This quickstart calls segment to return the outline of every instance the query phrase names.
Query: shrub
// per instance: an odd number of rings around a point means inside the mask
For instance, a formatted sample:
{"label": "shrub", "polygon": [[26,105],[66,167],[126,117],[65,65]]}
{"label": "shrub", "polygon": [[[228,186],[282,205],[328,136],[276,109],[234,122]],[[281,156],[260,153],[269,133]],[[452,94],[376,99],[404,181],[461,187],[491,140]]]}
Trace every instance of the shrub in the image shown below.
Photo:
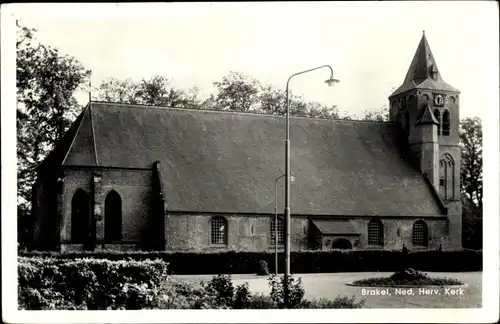
{"label": "shrub", "polygon": [[260,260],[259,265],[260,263],[260,266],[257,272],[257,275],[269,275],[268,263],[264,260]]}
{"label": "shrub", "polygon": [[271,275],[268,280],[271,291],[270,296],[274,303],[280,308],[296,308],[302,303],[305,292],[303,288],[301,277],[297,280],[292,276],[288,277],[289,296],[287,305],[285,305],[284,297],[285,293],[284,291],[285,285],[285,276],[279,277],[275,275]]}
{"label": "shrub", "polygon": [[250,297],[249,306],[248,308],[253,309],[272,309],[277,308],[271,296],[262,294],[256,294]]}
{"label": "shrub", "polygon": [[216,301],[214,295],[207,295],[207,284],[203,282],[185,282],[169,279],[160,289],[153,304],[155,309],[200,309],[203,307],[207,307],[207,305],[211,305],[215,308]]}
{"label": "shrub", "polygon": [[234,287],[230,275],[226,276],[221,274],[216,277],[213,277],[211,281],[208,283],[207,290],[207,295],[215,296],[218,305],[224,306],[231,307],[233,303],[234,291]]}
{"label": "shrub", "polygon": [[364,304],[364,300],[357,302],[355,296],[350,297],[352,298],[346,296],[342,297],[336,297],[333,301],[326,298],[314,299],[310,301],[305,300],[300,306],[300,308],[319,309],[330,309],[349,308],[347,309],[354,308],[361,308]]}
{"label": "shrub", "polygon": [[233,308],[238,309],[246,309],[250,307],[251,300],[252,296],[249,288],[248,283],[245,283],[241,285],[236,287],[236,289],[234,299]]}
{"label": "shrub", "polygon": [[[169,269],[178,274],[235,273],[260,273],[260,260],[264,261],[270,264],[274,264],[274,252],[237,252],[233,251],[225,252],[198,253],[192,252],[131,252],[103,251],[98,252],[61,253],[51,252],[28,252],[19,254],[30,256],[48,256],[59,259],[70,259],[90,257],[99,259],[118,260],[129,258],[139,261],[149,259],[161,259],[169,263]],[[404,257],[400,250],[333,250],[331,251],[291,251],[291,265],[295,273],[334,272],[379,271],[399,271]],[[482,271],[482,251],[468,250],[449,250],[442,251],[429,250],[409,252],[406,256],[407,266],[422,271]]]}
{"label": "shrub", "polygon": [[[248,308],[263,309],[284,308],[283,295],[284,278],[273,276],[268,279],[272,291],[270,296],[260,294],[252,295],[247,283],[234,287],[230,276],[220,275],[207,282],[178,281],[167,277],[167,264],[161,261],[117,261],[85,259],[76,260],[28,258],[19,258],[19,284],[18,288],[19,300],[19,308],[31,310],[44,309],[90,310],[99,309],[227,309],[244,309]],[[301,280],[290,277],[288,282],[290,286],[290,308],[357,308],[354,299],[340,298],[330,301],[324,299],[317,301],[304,301],[304,291]]]}
{"label": "shrub", "polygon": [[139,309],[151,307],[156,291],[160,284],[167,279],[167,264],[161,260],[129,261],[116,261],[89,259],[66,260],[33,258],[19,258],[18,274],[19,284],[19,307],[23,309],[80,309]]}
{"label": "shrub", "polygon": [[424,273],[415,270],[411,268],[408,268],[402,271],[399,271],[393,274],[390,278],[395,281],[404,281],[419,280],[428,279],[428,276]]}
{"label": "shrub", "polygon": [[450,278],[430,278],[427,274],[417,271],[413,269],[409,268],[395,273],[389,277],[384,277],[370,278],[356,281],[352,284],[362,286],[397,286],[412,285],[419,286],[434,285],[438,286],[453,285],[462,285],[463,283],[456,279]]}

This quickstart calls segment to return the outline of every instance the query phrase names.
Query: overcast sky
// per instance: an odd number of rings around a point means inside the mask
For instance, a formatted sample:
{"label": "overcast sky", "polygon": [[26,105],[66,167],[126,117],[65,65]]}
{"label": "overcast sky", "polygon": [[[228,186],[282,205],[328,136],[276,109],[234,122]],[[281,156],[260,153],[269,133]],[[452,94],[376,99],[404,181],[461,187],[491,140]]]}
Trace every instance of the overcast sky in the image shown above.
{"label": "overcast sky", "polygon": [[[284,87],[288,76],[299,71],[325,64],[332,65],[336,77],[342,81],[333,88],[328,88],[323,82],[329,75],[326,69],[300,76],[293,80],[291,89],[309,100],[338,105],[341,112],[360,115],[367,109],[374,109],[387,104],[392,89],[401,85],[424,30],[444,81],[461,90],[461,117],[482,116],[487,109],[499,109],[498,104],[491,96],[498,96],[498,11],[496,2],[385,2],[266,3],[259,3],[95,4],[17,4],[15,11],[23,24],[39,29],[38,37],[41,42],[58,48],[64,53],[74,56],[93,72],[92,82],[95,86],[107,77],[142,79],[158,74],[172,78],[174,85],[184,89],[198,85],[203,96],[213,92],[212,82],[219,79],[230,71],[239,71],[277,87]],[[80,103],[85,104],[88,96],[79,94]]]}

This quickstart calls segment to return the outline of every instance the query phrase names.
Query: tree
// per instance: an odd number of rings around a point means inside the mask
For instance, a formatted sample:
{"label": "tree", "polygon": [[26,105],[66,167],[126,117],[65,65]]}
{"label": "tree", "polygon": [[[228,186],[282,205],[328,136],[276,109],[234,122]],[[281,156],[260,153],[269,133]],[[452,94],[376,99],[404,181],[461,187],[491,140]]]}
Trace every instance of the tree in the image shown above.
{"label": "tree", "polygon": [[82,64],[73,57],[62,54],[55,48],[38,43],[35,38],[36,30],[22,26],[18,20],[16,28],[17,44],[16,66],[17,108],[16,124],[17,128],[17,142],[18,210],[20,214],[29,214],[31,198],[31,190],[35,176],[35,167],[44,159],[46,155],[62,137],[69,126],[83,107],[78,105],[72,93],[88,81],[90,72],[84,68]]}
{"label": "tree", "polygon": [[95,95],[96,99],[101,101],[114,102],[136,104],[140,104],[140,98],[136,94],[138,90],[139,86],[130,79],[121,80],[114,78],[109,78],[104,80],[97,89],[97,93]]}
{"label": "tree", "polygon": [[385,105],[378,109],[365,110],[363,120],[370,121],[377,121],[381,122],[388,121],[389,117],[389,111],[388,107]]}
{"label": "tree", "polygon": [[[263,85],[258,81],[242,73],[236,72],[231,72],[219,81],[213,82],[217,90],[216,95],[212,95],[208,100],[212,109],[238,111],[246,112],[249,111],[273,115],[284,115],[286,112],[286,90],[281,88],[276,88],[270,85]],[[288,99],[290,106],[290,116],[322,118],[339,118],[338,109],[334,106],[328,107],[314,101],[307,102],[300,96],[295,95],[290,90]]]}
{"label": "tree", "polygon": [[199,108],[200,103],[197,97],[199,91],[196,87],[189,90],[189,94],[183,91],[175,88],[171,85],[170,79],[164,76],[156,75],[148,79],[144,79],[139,82],[135,82],[130,79],[121,80],[114,78],[108,78],[101,83],[97,90],[96,99],[104,101],[155,106],[179,107],[188,108]]}
{"label": "tree", "polygon": [[[86,81],[90,73],[73,57],[60,54],[57,49],[37,43],[34,37],[35,30],[20,26],[18,22],[17,29],[17,69],[16,73],[17,97],[17,121],[18,157],[21,164],[25,162],[30,166],[20,168],[21,175],[19,179],[21,183],[26,180],[25,173],[33,175],[33,167],[43,159],[47,151],[51,149],[55,142],[61,139],[69,125],[81,109],[73,96],[73,92]],[[20,198],[28,198],[23,193]],[[25,190],[22,185],[19,190]]]}
{"label": "tree", "polygon": [[461,151],[461,167],[460,171],[461,175],[462,217],[463,241],[463,246],[469,248],[482,248],[482,198],[483,194],[482,171],[482,127],[481,120],[476,117],[474,118],[466,118],[461,121],[459,134]]}
{"label": "tree", "polygon": [[259,81],[241,73],[231,71],[228,75],[224,76],[222,80],[213,82],[213,84],[216,88],[217,92],[213,97],[213,101],[216,109],[223,110],[248,112],[249,111],[258,111],[259,93],[261,92],[262,86]]}
{"label": "tree", "polygon": [[483,163],[482,158],[482,127],[481,120],[476,117],[474,118],[466,118],[461,121],[459,134],[461,150],[461,190],[467,200],[471,201],[482,211],[483,184],[482,173],[482,167]]}

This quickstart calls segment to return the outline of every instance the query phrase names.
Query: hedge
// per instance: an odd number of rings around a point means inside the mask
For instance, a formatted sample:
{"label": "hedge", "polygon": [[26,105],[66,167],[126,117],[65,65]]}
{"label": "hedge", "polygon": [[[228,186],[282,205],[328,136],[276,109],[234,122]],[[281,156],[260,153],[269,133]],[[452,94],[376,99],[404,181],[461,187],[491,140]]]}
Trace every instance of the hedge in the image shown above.
{"label": "hedge", "polygon": [[[402,266],[424,271],[441,271],[451,272],[474,271],[482,271],[482,251],[472,250],[447,250],[443,251],[431,250],[410,252],[406,257],[399,251],[391,250],[333,250],[329,251],[304,251],[291,253],[291,273],[365,272],[370,271],[382,271],[391,272],[401,270]],[[80,257],[90,257],[99,259],[118,260],[134,260],[161,259],[169,264],[169,271],[178,274],[209,274],[230,273],[234,274],[257,273],[260,269],[260,260],[266,261],[269,267],[269,272],[274,273],[274,252],[238,252],[234,251],[205,253],[187,252],[127,252],[97,251],[95,252],[66,253],[46,252],[26,252],[21,254],[25,256],[48,256],[60,259],[72,259]],[[283,253],[279,253],[279,271],[283,272]]]}
{"label": "hedge", "polygon": [[18,262],[18,288],[19,308],[24,309],[36,310],[45,309],[117,309],[121,308],[132,309],[140,309],[148,307],[148,302],[152,301],[147,292],[156,290],[167,278],[167,265],[163,260],[129,261],[113,261],[102,259],[78,259],[72,260],[48,258],[33,258],[19,257]]}
{"label": "hedge", "polygon": [[[29,258],[19,257],[18,276],[19,280],[18,291],[19,309],[36,310],[56,309],[61,310],[76,309],[80,310],[129,309],[216,309],[281,308],[285,307],[283,300],[283,278],[274,276],[268,278],[270,295],[252,295],[247,283],[234,287],[231,276],[220,275],[208,281],[188,282],[176,280],[165,275],[167,264],[161,260],[151,261],[114,261],[99,259],[79,259]],[[338,297],[333,300],[324,299],[307,301],[304,297],[305,293],[301,280],[289,276],[290,298],[289,308],[359,308],[363,306],[364,300],[358,301],[354,298]]]}

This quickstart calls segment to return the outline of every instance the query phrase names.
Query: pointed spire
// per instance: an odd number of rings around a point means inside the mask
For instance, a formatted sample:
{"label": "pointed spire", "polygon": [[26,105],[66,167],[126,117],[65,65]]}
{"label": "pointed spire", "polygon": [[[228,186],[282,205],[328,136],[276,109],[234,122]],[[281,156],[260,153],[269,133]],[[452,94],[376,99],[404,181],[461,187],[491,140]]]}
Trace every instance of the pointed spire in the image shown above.
{"label": "pointed spire", "polygon": [[425,34],[425,30],[423,30],[421,39],[418,46],[403,83],[391,96],[416,88],[439,89],[439,90],[458,91],[458,90],[449,85],[442,80],[440,73]]}
{"label": "pointed spire", "polygon": [[[411,64],[406,76],[404,83],[414,81],[417,85],[426,79],[431,78],[434,80],[441,80],[436,63],[425,35],[425,31],[423,31],[422,37],[418,46]],[[437,73],[433,78],[432,69]]]}

